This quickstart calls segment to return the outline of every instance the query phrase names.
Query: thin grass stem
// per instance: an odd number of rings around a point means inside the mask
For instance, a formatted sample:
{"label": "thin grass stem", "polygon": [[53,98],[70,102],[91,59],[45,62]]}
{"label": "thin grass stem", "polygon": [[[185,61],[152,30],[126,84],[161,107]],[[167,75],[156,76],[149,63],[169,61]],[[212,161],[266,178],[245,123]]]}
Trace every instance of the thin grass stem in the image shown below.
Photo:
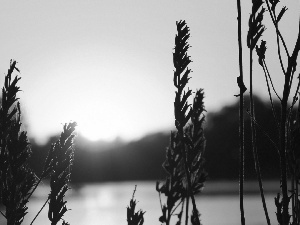
{"label": "thin grass stem", "polygon": [[298,82],[296,90],[294,95],[293,98],[292,106],[290,107],[293,107],[296,103],[297,99],[297,95],[299,95],[300,83],[300,73],[298,77]]}
{"label": "thin grass stem", "polygon": [[168,210],[168,217],[166,218],[168,218],[166,222],[166,225],[170,225],[171,218],[171,214],[172,215],[170,210]]}
{"label": "thin grass stem", "polygon": [[49,200],[50,200],[49,196],[43,205],[34,218],[30,224],[31,225],[33,224],[36,219],[45,207]]}
{"label": "thin grass stem", "polygon": [[294,169],[293,174],[291,180],[291,190],[293,191],[292,196],[292,214],[293,222],[297,221],[296,220],[295,213],[295,191],[294,193],[295,187],[295,177],[294,173],[295,175],[295,171]]}
{"label": "thin grass stem", "polygon": [[[187,191],[186,204],[186,208],[185,221],[185,225],[188,225],[189,209],[189,194],[190,196],[189,189],[189,183],[187,186]],[[187,173],[186,174],[187,176]]]}
{"label": "thin grass stem", "polygon": [[[271,94],[269,82],[267,74],[269,72],[265,71],[268,69],[266,68],[265,67],[265,62],[263,61],[264,62],[263,69],[265,76],[268,92],[271,105],[271,107],[273,115],[275,122],[276,123],[277,131],[279,131],[279,123],[275,109],[272,96]],[[272,85],[272,81],[270,79],[270,81]],[[275,93],[277,94],[276,91]],[[279,97],[278,94],[277,96]]]}
{"label": "thin grass stem", "polygon": [[286,72],[283,64],[281,53],[280,45],[279,40],[280,42],[279,37],[279,35],[276,35],[277,50],[277,54],[279,59],[280,64],[283,74],[287,73]]}
{"label": "thin grass stem", "polygon": [[161,193],[159,192],[158,191],[159,195],[159,199],[161,208],[161,212],[163,209],[163,207],[161,199]]}
{"label": "thin grass stem", "polygon": [[296,182],[296,186],[295,190],[296,188],[296,194],[295,192],[296,198],[295,196],[296,211],[297,215],[296,216],[296,224],[299,224],[299,219],[300,215],[299,204],[298,198],[299,194],[298,184],[299,180],[297,178]]}
{"label": "thin grass stem", "polygon": [[[283,224],[286,225],[288,224],[289,217],[288,206],[288,198],[287,177],[287,170],[286,149],[286,139],[287,131],[286,127],[287,117],[287,108],[288,92],[289,92],[285,87],[283,98],[281,102],[281,107],[282,105],[281,112],[280,135],[280,156],[281,176],[281,188],[283,199],[282,197],[283,211],[283,215],[282,220],[283,218]],[[288,76],[286,76],[286,81],[288,81]],[[285,82],[286,85],[289,82]]]}
{"label": "thin grass stem", "polygon": [[[244,95],[243,97],[244,92],[240,86],[240,93],[239,97],[240,101],[239,114],[239,128],[240,150],[240,156],[239,177],[239,193],[240,205],[241,225],[245,225],[244,201],[244,116],[243,112],[244,106]],[[239,70],[240,74],[239,78],[243,84],[243,62],[242,53],[241,22],[241,4],[240,0],[237,0],[237,6],[238,18],[237,16],[238,24],[238,36],[239,58]]]}
{"label": "thin grass stem", "polygon": [[172,212],[171,211],[172,216],[176,210],[180,205],[181,204],[185,201],[184,200],[183,198],[174,208]]}
{"label": "thin grass stem", "polygon": [[253,119],[249,110],[246,110],[247,114],[249,115],[251,120],[253,120],[253,121],[259,130],[265,135],[273,146],[277,151],[279,154],[279,149],[275,142],[272,139],[269,135],[257,121],[254,118]]}
{"label": "thin grass stem", "polygon": [[263,62],[263,64],[265,69],[267,73],[267,75],[269,79],[273,90],[277,97],[280,101],[282,100],[278,94],[275,88],[271,77],[266,63],[264,59]]}
{"label": "thin grass stem", "polygon": [[294,76],[294,72],[293,74],[292,72],[290,81],[289,85],[290,89],[291,89],[293,81]]}
{"label": "thin grass stem", "polygon": [[39,178],[38,179],[38,180],[32,190],[27,197],[27,201],[28,201],[37,188],[38,186],[41,182],[43,178],[43,177]]}
{"label": "thin grass stem", "polygon": [[0,213],[5,219],[6,217],[6,216],[0,209]]}
{"label": "thin grass stem", "polygon": [[[269,0],[266,0],[266,4],[272,21],[274,26],[276,30],[276,35],[279,36],[280,39],[284,47],[287,57],[291,57],[290,56],[287,46],[281,33],[279,29],[278,28],[277,21],[276,23],[275,15],[273,15],[270,5]],[[280,48],[280,45],[278,44],[277,43],[277,47]],[[281,55],[282,54],[279,54],[279,58]],[[280,53],[280,49],[278,50]]]}
{"label": "thin grass stem", "polygon": [[[260,167],[257,150],[256,133],[256,128],[255,128],[253,120],[249,120],[251,121],[251,128],[252,144],[252,148],[254,159],[255,168],[259,185],[260,193],[264,211],[265,215],[268,225],[270,225],[270,219],[268,213],[267,207],[266,205],[264,193],[262,181]],[[250,113],[253,119],[254,118],[255,119],[254,107],[253,94],[253,51],[254,50],[250,49]]]}
{"label": "thin grass stem", "polygon": [[182,218],[182,214],[184,210],[185,199],[183,199],[182,204],[181,213],[180,211],[181,215],[179,218],[179,222],[178,220],[179,224],[181,224]]}
{"label": "thin grass stem", "polygon": [[[300,217],[300,209],[298,197],[299,197],[299,187],[298,189],[299,180],[297,176],[295,174],[295,190],[294,188],[295,192],[295,210],[293,210],[297,212],[295,214],[296,218],[296,224],[299,224],[300,220],[299,221]],[[298,109],[296,115],[296,124],[299,129],[300,125],[300,100],[298,100]]]}

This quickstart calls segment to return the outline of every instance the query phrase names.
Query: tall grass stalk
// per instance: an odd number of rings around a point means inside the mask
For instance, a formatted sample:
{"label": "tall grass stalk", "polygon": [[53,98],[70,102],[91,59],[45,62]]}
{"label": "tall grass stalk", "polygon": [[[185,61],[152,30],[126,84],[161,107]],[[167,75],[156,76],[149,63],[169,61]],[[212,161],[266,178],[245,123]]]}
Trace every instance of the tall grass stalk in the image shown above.
{"label": "tall grass stalk", "polygon": [[[190,218],[192,225],[200,225],[200,215],[195,202],[195,194],[199,193],[204,186],[206,178],[206,174],[203,167],[204,160],[203,156],[205,145],[205,140],[203,132],[203,124],[205,119],[203,114],[205,110],[203,101],[204,94],[202,89],[196,91],[192,106],[188,103],[188,99],[192,94],[192,90],[186,87],[190,78],[191,71],[188,67],[191,61],[187,53],[189,47],[188,40],[190,36],[188,28],[185,21],[179,21],[177,24],[177,34],[175,38],[175,49],[173,55],[173,61],[175,69],[173,82],[176,89],[174,105],[176,132],[171,133],[170,143],[166,153],[166,159],[163,166],[168,174],[166,179],[163,184],[157,183],[157,190],[160,196],[164,194],[168,201],[164,204],[161,203],[162,215],[159,220],[163,223],[170,224],[173,215],[177,215],[178,220],[177,224],[181,223],[183,214],[185,217],[185,224],[187,224]],[[192,211],[191,216],[189,209],[191,199]],[[179,213],[175,214],[176,209],[179,209]]]}
{"label": "tall grass stalk", "polygon": [[243,67],[243,55],[242,44],[241,19],[242,15],[241,10],[241,1],[237,0],[237,6],[238,18],[237,16],[238,24],[238,38],[239,60],[239,70],[240,74],[237,78],[237,83],[239,87],[240,91],[239,95],[236,96],[237,97],[239,96],[239,140],[240,148],[239,165],[240,163],[239,170],[239,187],[240,205],[241,225],[245,225],[244,204],[244,93],[246,90],[246,88],[244,84]]}
{"label": "tall grass stalk", "polygon": [[[247,42],[250,52],[250,110],[252,145],[256,171],[260,188],[263,205],[265,212],[267,223],[270,224],[265,202],[258,156],[256,138],[256,127],[262,128],[255,119],[253,96],[253,75],[252,71],[253,63],[253,51],[255,47],[256,49],[259,64],[263,69],[266,81],[267,89],[269,95],[272,112],[278,132],[279,147],[277,147],[274,141],[270,140],[273,144],[279,155],[280,163],[280,184],[281,192],[275,199],[277,221],[280,225],[299,224],[299,198],[298,194],[299,176],[299,162],[300,158],[298,153],[299,149],[299,138],[298,125],[299,117],[297,116],[294,123],[292,122],[293,116],[293,110],[296,103],[299,99],[297,97],[299,92],[300,82],[299,75],[295,93],[291,95],[291,89],[295,79],[295,75],[297,68],[297,64],[298,54],[300,50],[300,22],[297,39],[291,53],[288,49],[284,38],[279,28],[279,23],[283,17],[287,10],[286,6],[279,7],[279,0],[266,0],[264,3],[260,0],[252,0],[252,12],[249,21],[249,30],[247,38]],[[259,47],[257,43],[265,29],[262,23],[265,10],[268,11],[275,28],[276,46],[279,63],[284,78],[283,91],[280,97],[273,84],[272,77],[269,71],[265,58],[265,54],[267,47],[267,42],[263,39]],[[280,101],[281,109],[279,117],[274,108],[272,93],[273,92]],[[288,186],[289,175],[291,175],[291,189],[289,194]],[[292,105],[289,107],[289,101],[292,95]],[[292,215],[290,215],[289,208],[291,202],[291,209]],[[266,138],[270,138],[270,135],[266,134]],[[283,62],[287,61],[286,66]],[[284,56],[287,60],[283,60]]]}
{"label": "tall grass stalk", "polygon": [[28,165],[28,159],[31,153],[27,136],[25,131],[20,132],[21,124],[21,112],[17,97],[16,96],[20,89],[17,84],[20,79],[18,76],[12,78],[12,75],[15,70],[18,71],[15,61],[11,61],[9,69],[5,79],[4,87],[2,89],[2,101],[0,111],[0,177],[1,183],[0,187],[1,201],[5,207],[5,214],[3,211],[2,214],[7,220],[7,225],[18,225],[22,223],[27,211],[28,196],[36,181],[36,177]]}
{"label": "tall grass stalk", "polygon": [[298,187],[300,175],[300,156],[299,152],[300,146],[300,138],[299,140],[300,134],[300,102],[299,100],[297,113],[296,118],[293,129],[291,132],[291,144],[289,153],[289,157],[291,176],[291,181],[292,197],[291,195],[292,201],[292,213],[293,223],[295,224],[299,224],[300,222],[300,206],[298,197],[299,195],[299,187]]}
{"label": "tall grass stalk", "polygon": [[73,133],[75,129],[76,122],[65,124],[59,140],[53,145],[49,152],[41,178],[38,178],[28,165],[28,161],[31,154],[30,145],[25,131],[21,131],[21,115],[20,104],[18,101],[17,94],[20,90],[18,83],[21,77],[15,76],[13,79],[12,76],[15,71],[20,72],[16,66],[16,61],[11,61],[9,69],[5,78],[4,86],[2,89],[2,99],[0,111],[0,199],[6,210],[1,212],[2,216],[6,219],[8,225],[21,225],[28,210],[27,204],[42,179],[50,176],[50,183],[51,191],[45,203],[31,223],[32,224],[43,208],[49,203],[48,217],[52,225],[55,225],[62,220],[63,225],[69,224],[64,221],[62,217],[67,210],[64,198],[66,192],[69,188],[68,185],[70,178],[70,171],[74,156],[73,141],[75,137]]}
{"label": "tall grass stalk", "polygon": [[[279,147],[280,164],[281,172],[281,190],[282,200],[276,198],[277,212],[278,223],[285,225],[289,224],[290,220],[289,207],[290,197],[288,194],[288,170],[287,163],[288,165],[287,155],[289,146],[290,138],[289,136],[291,127],[290,126],[290,115],[289,111],[291,111],[293,107],[294,103],[293,102],[292,108],[288,107],[288,103],[289,99],[294,76],[296,69],[298,55],[300,48],[300,29],[298,31],[298,36],[293,50],[291,54],[289,52],[283,36],[280,31],[278,25],[283,16],[287,10],[287,6],[283,6],[280,10],[278,14],[275,12],[278,12],[278,5],[279,1],[269,1],[267,0],[266,3],[269,13],[276,31],[277,49],[278,54],[279,62],[281,66],[284,77],[284,84],[282,96],[280,99],[281,105],[281,114],[279,124],[280,131],[279,132],[279,138],[280,142]],[[281,46],[283,46],[285,54],[285,57],[287,57],[287,65],[283,65]],[[299,89],[299,76],[298,81],[297,89],[295,95],[295,97]],[[294,225],[297,221],[293,221]],[[298,27],[300,28],[300,22]],[[298,202],[298,195],[297,200]]]}
{"label": "tall grass stalk", "polygon": [[259,161],[257,149],[256,134],[256,128],[254,123],[255,117],[254,107],[253,94],[253,52],[256,46],[258,41],[261,37],[265,29],[262,23],[263,18],[265,10],[263,6],[263,0],[252,0],[252,12],[249,19],[249,29],[247,39],[247,45],[249,49],[250,59],[250,89],[250,114],[251,118],[250,122],[251,128],[252,149],[255,167],[255,169],[257,176],[263,207],[268,225],[270,225],[270,220],[266,204],[263,187]]}

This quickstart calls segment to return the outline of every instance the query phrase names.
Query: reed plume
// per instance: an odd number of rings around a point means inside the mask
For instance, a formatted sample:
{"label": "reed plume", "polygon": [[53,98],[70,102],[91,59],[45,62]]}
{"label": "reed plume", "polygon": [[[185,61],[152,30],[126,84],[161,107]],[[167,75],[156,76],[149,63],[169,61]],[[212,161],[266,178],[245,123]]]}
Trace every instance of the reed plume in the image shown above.
{"label": "reed plume", "polygon": [[128,225],[143,225],[144,221],[144,217],[143,217],[145,213],[144,211],[140,210],[136,212],[135,211],[137,203],[134,197],[136,190],[136,185],[135,188],[133,192],[132,198],[131,198],[129,206],[127,208],[127,221]]}
{"label": "reed plume", "polygon": [[16,61],[10,61],[10,67],[5,78],[4,86],[2,89],[2,101],[0,111],[0,178],[1,182],[0,187],[0,193],[1,201],[5,207],[5,214],[3,211],[2,214],[6,219],[8,225],[17,225],[21,224],[27,212],[28,196],[36,181],[36,177],[29,167],[27,161],[30,156],[31,152],[30,150],[26,132],[21,131],[21,114],[20,105],[16,96],[20,89],[18,82],[21,77],[16,76],[12,79],[12,75],[15,70],[19,72],[16,66]]}
{"label": "reed plume", "polygon": [[[69,188],[68,185],[70,178],[71,166],[73,162],[74,155],[73,142],[74,138],[75,122],[64,125],[64,129],[58,141],[50,149],[42,175],[39,179],[29,167],[28,163],[31,153],[30,145],[25,131],[21,131],[21,116],[20,103],[18,102],[17,93],[21,90],[17,83],[21,78],[16,75],[13,79],[12,76],[15,71],[20,72],[16,66],[16,61],[11,61],[9,69],[5,77],[4,87],[2,89],[2,99],[0,111],[0,199],[5,208],[5,212],[0,211],[2,215],[6,220],[8,225],[21,225],[28,210],[27,204],[42,179],[50,176],[50,182],[51,192],[45,204],[44,204],[31,223],[32,224],[45,206],[49,200],[49,211],[48,215],[51,225],[55,225],[60,221],[67,210],[64,198],[66,192]],[[63,220],[62,225],[69,224]]]}
{"label": "reed plume", "polygon": [[[52,145],[49,155],[53,155],[52,172],[50,180],[50,185],[51,191],[49,195],[49,206],[48,217],[51,222],[51,225],[56,225],[60,221],[67,210],[66,203],[64,199],[66,192],[69,188],[68,184],[70,180],[71,171],[71,167],[74,159],[74,155],[73,140],[75,136],[73,133],[75,129],[76,122],[72,122],[74,123],[64,124],[63,131],[59,139],[56,143]],[[63,221],[65,224],[67,222]]]}
{"label": "reed plume", "polygon": [[186,88],[190,77],[189,75],[191,71],[188,67],[191,61],[187,53],[189,47],[188,40],[190,36],[189,29],[184,21],[177,22],[177,34],[175,38],[175,49],[173,55],[173,61],[175,69],[173,82],[176,89],[174,105],[176,132],[171,132],[170,143],[166,151],[166,159],[163,166],[167,173],[166,180],[161,184],[157,182],[156,188],[160,196],[164,194],[168,201],[164,204],[161,203],[162,215],[159,219],[162,223],[170,224],[171,219],[175,214],[175,210],[180,206],[180,211],[177,215],[178,219],[177,224],[181,223],[185,204],[185,224],[188,224],[189,216],[189,201],[191,198],[192,204],[192,215],[190,217],[192,224],[200,224],[200,215],[197,208],[194,195],[200,192],[204,185],[206,178],[206,174],[203,167],[204,160],[203,156],[205,145],[205,141],[203,131],[203,125],[204,119],[203,112],[205,111],[203,101],[204,95],[202,90],[197,91],[192,106],[187,101],[192,94],[192,90]]}
{"label": "reed plume", "polygon": [[[262,0],[252,0],[252,12],[249,18],[249,28],[247,38],[247,45],[249,49],[250,59],[250,113],[251,121],[250,119],[251,129],[251,139],[252,149],[254,161],[254,165],[257,176],[263,206],[267,223],[269,225],[270,225],[270,220],[267,208],[264,194],[263,185],[261,174],[260,164],[258,156],[256,137],[257,136],[256,132],[256,128],[254,123],[255,119],[255,113],[253,95],[253,52],[257,45],[258,40],[260,39],[262,35],[265,30],[265,26],[262,23],[265,11]],[[261,49],[262,55],[264,55],[265,50]]]}

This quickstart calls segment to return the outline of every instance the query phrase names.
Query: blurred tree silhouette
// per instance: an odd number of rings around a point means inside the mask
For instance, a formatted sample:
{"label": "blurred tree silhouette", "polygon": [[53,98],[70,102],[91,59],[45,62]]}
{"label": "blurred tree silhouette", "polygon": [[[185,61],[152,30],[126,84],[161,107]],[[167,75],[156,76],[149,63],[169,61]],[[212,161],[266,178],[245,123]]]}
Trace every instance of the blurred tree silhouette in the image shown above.
{"label": "blurred tree silhouette", "polygon": [[[235,104],[225,107],[219,112],[207,114],[208,120],[206,129],[207,147],[206,156],[207,162],[206,166],[211,178],[228,179],[236,179],[238,176],[239,155],[238,122],[238,110],[239,104],[237,101]],[[254,99],[257,115],[256,120],[263,129],[258,129],[257,136],[257,141],[259,158],[261,161],[261,168],[263,172],[262,177],[270,179],[280,175],[280,171],[277,166],[279,161],[278,154],[272,148],[272,144],[268,137],[266,139],[266,132],[273,141],[278,141],[274,138],[275,136],[276,128],[273,117],[269,116],[272,110],[268,103],[255,96]],[[250,143],[251,143],[250,123],[250,118],[245,111],[245,157],[248,159],[245,163],[245,174],[247,178],[254,179],[256,178],[254,167],[253,156]],[[275,102],[275,110],[280,111],[280,107],[279,102]],[[249,96],[245,96],[245,105],[249,105]]]}
{"label": "blurred tree silhouette", "polygon": [[[165,178],[165,173],[161,166],[165,158],[165,150],[169,142],[169,132],[148,135],[139,140],[126,143],[114,143],[108,144],[101,143],[92,144],[85,140],[79,136],[76,140],[76,148],[75,163],[72,170],[71,182],[94,182],[109,181],[132,180],[157,180]],[[207,145],[205,153],[206,163],[206,168],[210,179],[227,179],[236,180],[238,176],[238,151],[239,147],[238,136],[238,110],[239,104],[237,102],[231,105],[223,107],[220,111],[207,114],[207,118],[206,127],[204,131],[207,141]],[[278,177],[280,173],[278,166],[278,155],[272,148],[272,144],[260,129],[258,129],[257,136],[259,158],[261,162],[262,176],[268,179]],[[257,113],[256,120],[273,139],[276,131],[273,118],[268,116],[271,112],[271,108],[268,103],[255,96],[255,109]],[[245,112],[245,124],[246,128],[245,139],[245,155],[248,159],[245,166],[245,171],[247,179],[256,179],[252,152],[250,148],[250,129],[250,118]],[[31,158],[31,162],[32,166],[35,171],[41,171],[50,145],[58,137],[52,137],[46,146],[39,146],[31,141],[33,154]],[[249,97],[245,96],[245,105],[249,104]],[[279,103],[275,101],[275,108],[279,111]]]}

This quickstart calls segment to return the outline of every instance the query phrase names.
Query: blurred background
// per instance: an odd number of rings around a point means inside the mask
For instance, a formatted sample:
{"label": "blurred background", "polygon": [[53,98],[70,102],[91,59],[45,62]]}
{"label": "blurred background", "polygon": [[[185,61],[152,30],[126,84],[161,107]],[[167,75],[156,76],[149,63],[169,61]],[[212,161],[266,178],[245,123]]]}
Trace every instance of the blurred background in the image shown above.
{"label": "blurred background", "polygon": [[[209,180],[199,200],[203,224],[218,224],[221,220],[225,224],[239,224],[238,191],[238,102],[234,95],[239,92],[235,79],[239,75],[238,66],[237,23],[236,1],[140,1],[136,0],[96,1],[6,1],[1,4],[0,13],[1,38],[0,43],[0,83],[3,83],[10,59],[17,60],[21,78],[19,96],[23,113],[23,124],[28,133],[33,153],[30,162],[34,170],[39,174],[50,146],[58,137],[65,122],[76,121],[78,125],[75,146],[75,160],[72,172],[72,189],[69,196],[70,208],[67,219],[72,224],[117,224],[126,222],[126,209],[135,184],[138,184],[137,197],[140,205],[145,211],[146,224],[157,223],[160,215],[159,199],[155,189],[155,181],[164,179],[166,175],[161,165],[165,158],[165,150],[168,145],[170,133],[174,128],[173,102],[174,98],[172,54],[177,21],[185,19],[191,30],[190,47],[192,78],[188,86],[194,90],[204,88],[206,111],[205,136],[207,140],[205,155]],[[260,133],[258,138],[259,154],[263,175],[269,195],[272,218],[275,222],[273,198],[280,185],[274,180],[279,177],[278,158],[268,139]],[[275,136],[275,128],[271,113],[263,71],[254,65],[257,120],[271,136]],[[265,217],[254,216],[262,212],[258,197],[257,184],[252,181],[256,178],[249,143],[250,134],[246,132],[246,165],[247,192],[249,196],[246,214],[254,224],[263,222]],[[281,94],[283,78],[276,56],[274,30],[266,14],[266,31],[262,37],[268,41],[266,57],[276,90]],[[284,36],[290,50],[297,37],[299,2],[285,1],[289,9],[281,22]],[[30,207],[29,222],[47,194],[46,180]],[[251,2],[244,1],[242,6],[243,12],[243,37],[246,41],[248,19],[251,9]],[[248,53],[245,47],[244,56],[245,64],[244,69],[247,74]],[[250,119],[246,117],[246,128]],[[246,107],[249,101],[246,97]],[[114,216],[117,211],[119,216]]]}

